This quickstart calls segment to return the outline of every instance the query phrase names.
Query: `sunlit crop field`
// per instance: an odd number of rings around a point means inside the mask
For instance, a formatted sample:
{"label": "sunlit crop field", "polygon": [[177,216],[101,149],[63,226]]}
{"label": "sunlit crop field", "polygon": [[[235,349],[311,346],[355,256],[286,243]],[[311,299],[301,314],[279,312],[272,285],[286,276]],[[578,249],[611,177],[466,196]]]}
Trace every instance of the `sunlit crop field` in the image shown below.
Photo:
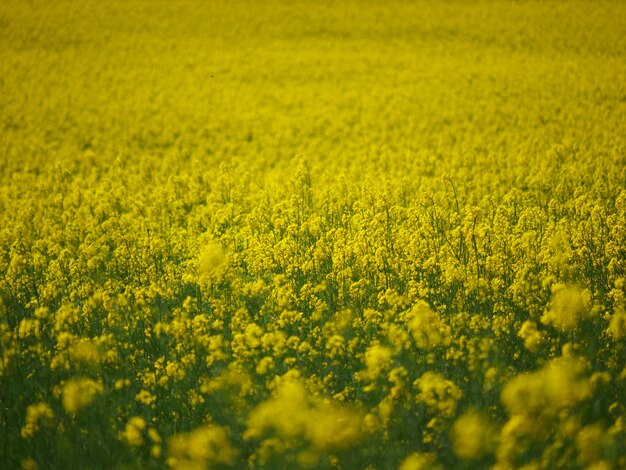
{"label": "sunlit crop field", "polygon": [[626,3],[622,1],[401,1],[1,0],[0,15],[0,468],[7,469],[479,469],[626,469]]}

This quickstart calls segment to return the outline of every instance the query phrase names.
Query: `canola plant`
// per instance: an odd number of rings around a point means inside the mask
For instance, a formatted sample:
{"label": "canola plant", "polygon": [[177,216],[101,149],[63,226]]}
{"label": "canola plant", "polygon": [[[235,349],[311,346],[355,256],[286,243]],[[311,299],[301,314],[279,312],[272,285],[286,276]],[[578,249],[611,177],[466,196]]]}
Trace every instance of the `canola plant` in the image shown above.
{"label": "canola plant", "polygon": [[0,460],[3,468],[306,469],[484,469],[626,468],[626,6],[622,1],[404,1],[187,1],[4,0],[0,7]]}

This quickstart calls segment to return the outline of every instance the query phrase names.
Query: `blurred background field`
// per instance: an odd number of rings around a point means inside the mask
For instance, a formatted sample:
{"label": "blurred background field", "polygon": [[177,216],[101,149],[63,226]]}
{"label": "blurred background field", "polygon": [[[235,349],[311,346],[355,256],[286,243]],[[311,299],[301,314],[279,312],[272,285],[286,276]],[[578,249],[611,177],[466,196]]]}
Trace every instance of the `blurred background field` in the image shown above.
{"label": "blurred background field", "polygon": [[3,1],[0,9],[0,460],[10,468],[387,468],[625,468],[626,283],[626,5],[621,1],[258,1]]}
{"label": "blurred background field", "polygon": [[79,161],[87,150],[108,158],[137,159],[140,154],[196,157],[205,165],[237,159],[263,167],[282,165],[297,155],[308,154],[320,173],[335,173],[328,166],[351,170],[351,178],[388,164],[382,174],[406,165],[431,172],[460,165],[451,162],[462,155],[463,164],[474,159],[490,164],[480,170],[493,178],[492,161],[515,169],[537,163],[554,144],[571,143],[610,154],[623,144],[616,130],[624,128],[624,20],[621,2],[387,2],[181,2],[32,2],[6,1],[1,12],[3,143],[6,165],[40,165],[70,156]]}

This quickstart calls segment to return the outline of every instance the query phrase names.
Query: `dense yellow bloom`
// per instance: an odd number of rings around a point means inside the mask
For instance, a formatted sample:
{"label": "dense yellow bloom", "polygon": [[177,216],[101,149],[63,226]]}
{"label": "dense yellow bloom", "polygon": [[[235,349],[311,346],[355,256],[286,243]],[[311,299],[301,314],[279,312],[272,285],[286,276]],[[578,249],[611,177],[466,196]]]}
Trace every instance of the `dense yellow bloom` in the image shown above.
{"label": "dense yellow bloom", "polygon": [[537,328],[537,324],[530,320],[526,320],[522,325],[520,329],[518,334],[524,341],[524,345],[528,350],[532,352],[536,352],[541,346],[545,340],[541,332]]}
{"label": "dense yellow bloom", "polygon": [[214,465],[225,464],[231,464],[236,456],[236,451],[231,444],[227,429],[218,426],[208,425],[194,430],[189,433],[175,435],[169,440],[167,464],[171,468],[175,470],[203,470]]}
{"label": "dense yellow bloom", "polygon": [[496,442],[496,432],[492,425],[485,416],[475,411],[468,411],[456,420],[451,429],[451,436],[455,453],[460,457],[464,459],[477,459],[494,450]]}
{"label": "dense yellow bloom", "polygon": [[102,357],[102,350],[101,341],[86,339],[83,338],[76,341],[72,346],[70,350],[70,356],[72,360],[80,363],[91,364],[95,364],[99,363]]}
{"label": "dense yellow bloom", "polygon": [[80,377],[68,380],[66,384],[64,385],[62,393],[62,402],[63,406],[68,413],[73,414],[90,405],[97,395],[103,391],[103,384],[88,378]]}
{"label": "dense yellow bloom", "polygon": [[438,315],[431,309],[427,303],[423,301],[419,301],[410,309],[410,319],[408,325],[418,347],[423,348],[430,348],[442,344],[447,344],[449,339],[449,329],[446,325],[442,323]]}
{"label": "dense yellow bloom", "polygon": [[369,381],[374,380],[385,370],[390,368],[393,353],[390,349],[379,345],[373,345],[366,350],[364,362],[365,362],[366,369],[360,373],[360,377]]}
{"label": "dense yellow bloom", "polygon": [[129,420],[125,426],[124,431],[120,432],[120,437],[129,443],[130,445],[138,447],[142,446],[144,444],[144,440],[143,433],[147,426],[146,422],[143,418],[138,416],[134,416]]}
{"label": "dense yellow bloom", "polygon": [[361,425],[362,419],[360,414],[341,406],[314,398],[309,395],[301,382],[297,379],[286,378],[281,381],[272,398],[258,406],[250,415],[245,435],[246,439],[257,439],[272,431],[286,439],[298,437],[304,437],[315,449],[326,450],[348,447],[358,442],[362,434]]}
{"label": "dense yellow bloom", "polygon": [[555,284],[552,289],[553,293],[553,298],[547,310],[541,318],[542,323],[546,324],[550,324],[562,330],[570,330],[576,327],[576,326],[581,319],[588,315],[590,307],[591,301],[589,292],[581,290],[575,287],[570,287],[560,284]]}
{"label": "dense yellow bloom", "polygon": [[456,409],[457,403],[463,394],[461,389],[451,381],[444,378],[441,374],[433,372],[426,372],[413,383],[418,391],[416,398],[417,402],[422,402],[434,413],[440,413],[443,417],[448,417],[453,415]]}
{"label": "dense yellow bloom", "polygon": [[611,316],[609,324],[606,330],[609,335],[618,341],[623,339],[626,335],[626,311],[620,309],[615,311]]}
{"label": "dense yellow bloom", "polygon": [[258,364],[256,368],[256,372],[259,374],[263,375],[267,373],[273,369],[274,365],[274,361],[272,357],[266,356],[261,359]]}
{"label": "dense yellow bloom", "polygon": [[29,405],[26,411],[26,417],[25,424],[21,430],[21,436],[25,438],[33,436],[41,426],[50,426],[54,417],[54,412],[48,403],[38,403],[33,405]]}
{"label": "dense yellow bloom", "polygon": [[139,402],[146,405],[152,405],[156,402],[156,397],[151,393],[147,390],[144,389],[142,390],[136,394],[135,399]]}
{"label": "dense yellow bloom", "polygon": [[580,401],[590,397],[592,389],[588,381],[581,376],[586,369],[584,362],[579,358],[565,355],[552,360],[541,369],[536,372],[528,374],[520,374],[506,384],[502,392],[501,399],[509,414],[556,413],[559,409],[571,407]]}
{"label": "dense yellow bloom", "polygon": [[412,453],[403,460],[398,470],[437,470],[442,467],[436,463],[436,459],[434,455],[429,453]]}
{"label": "dense yellow bloom", "polygon": [[[578,453],[578,460],[580,464],[600,468],[606,452],[611,445],[611,438],[606,433],[600,424],[592,424],[581,429],[576,437],[576,441]],[[611,468],[608,462],[604,462],[607,468]]]}
{"label": "dense yellow bloom", "polygon": [[3,467],[237,468],[417,469],[422,468],[626,468],[626,347],[626,192],[625,165],[626,2],[613,0],[433,2],[426,0],[289,2],[276,0],[92,1],[0,0],[0,444]]}
{"label": "dense yellow bloom", "polygon": [[330,337],[327,342],[326,347],[329,351],[332,358],[339,355],[343,352],[345,345],[345,341],[342,335],[336,334]]}
{"label": "dense yellow bloom", "polygon": [[202,278],[207,278],[218,279],[224,272],[227,266],[227,259],[223,249],[219,244],[209,244],[201,250],[198,260],[198,275]]}
{"label": "dense yellow bloom", "polygon": [[511,467],[511,460],[517,455],[526,452],[528,445],[528,436],[537,437],[541,439],[545,438],[545,433],[543,429],[539,428],[532,418],[522,414],[517,414],[512,416],[503,426],[499,437],[499,444],[496,452],[498,461],[505,464],[501,468],[506,468]]}
{"label": "dense yellow bloom", "polygon": [[20,323],[18,333],[20,338],[27,338],[32,335],[38,338],[40,334],[40,329],[38,320],[28,319],[22,319]]}

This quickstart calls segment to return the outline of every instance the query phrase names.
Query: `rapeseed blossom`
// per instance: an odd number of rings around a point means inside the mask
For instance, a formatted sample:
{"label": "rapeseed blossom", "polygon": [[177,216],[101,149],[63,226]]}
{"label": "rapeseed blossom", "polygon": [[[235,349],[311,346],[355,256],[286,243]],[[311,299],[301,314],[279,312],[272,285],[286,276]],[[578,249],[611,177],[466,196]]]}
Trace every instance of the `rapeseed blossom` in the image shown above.
{"label": "rapeseed blossom", "polygon": [[404,459],[401,464],[399,468],[401,470],[436,470],[441,468],[441,466],[437,465],[435,457],[433,454],[425,453],[416,453],[411,454]]}
{"label": "rapeseed blossom", "polygon": [[85,377],[77,377],[67,381],[63,387],[62,392],[62,403],[66,412],[73,414],[90,405],[101,391],[102,393],[104,388],[102,383]]}
{"label": "rapeseed blossom", "polygon": [[470,2],[395,1],[391,2],[223,2],[192,0],[181,2],[31,2],[4,0],[0,9],[0,460],[8,468],[240,468],[403,469],[626,468],[626,346],[626,214],[624,96],[626,44],[623,39],[626,4],[614,1]]}
{"label": "rapeseed blossom", "polygon": [[365,361],[366,369],[359,375],[366,380],[375,380],[382,372],[390,367],[393,352],[388,348],[378,345],[374,345],[365,350]]}
{"label": "rapeseed blossom", "polygon": [[123,439],[127,441],[130,445],[138,447],[142,446],[144,443],[143,431],[146,429],[147,425],[146,421],[141,417],[135,416],[130,419],[126,425],[124,431],[120,435]]}
{"label": "rapeseed blossom", "polygon": [[480,458],[494,450],[496,442],[496,432],[493,426],[486,417],[474,410],[470,410],[456,420],[451,429],[451,437],[453,442],[454,452],[461,458],[470,460]]}
{"label": "rapeseed blossom", "polygon": [[304,438],[311,446],[313,450],[322,451],[353,446],[360,440],[362,432],[361,427],[362,419],[359,413],[341,406],[310,396],[298,378],[285,377],[279,384],[274,396],[254,409],[250,416],[245,434],[245,439],[257,439],[262,437],[267,433],[273,432],[284,439]]}
{"label": "rapeseed blossom", "polygon": [[414,386],[417,390],[416,401],[424,403],[434,414],[441,414],[442,416],[449,417],[453,415],[456,409],[458,400],[462,397],[463,393],[461,389],[450,380],[444,378],[441,374],[429,371],[425,373],[414,382]]}
{"label": "rapeseed blossom", "polygon": [[578,288],[555,284],[552,288],[553,294],[553,298],[546,312],[541,318],[542,323],[546,324],[550,324],[562,330],[570,330],[576,327],[579,321],[587,315],[591,301],[591,294],[587,291],[582,291]]}
{"label": "rapeseed blossom", "polygon": [[167,465],[174,470],[189,470],[202,469],[216,465],[233,464],[236,452],[231,445],[227,430],[222,427],[210,425],[206,425],[194,430],[189,433],[177,434],[170,438],[168,446],[168,452]]}
{"label": "rapeseed blossom", "polygon": [[217,244],[209,244],[201,250],[198,260],[198,275],[202,278],[218,278],[225,272],[227,260],[226,256],[222,248]]}
{"label": "rapeseed blossom", "polygon": [[421,301],[412,307],[408,326],[418,347],[423,348],[431,348],[448,342],[449,335],[449,331],[446,325],[441,322],[438,315],[433,311],[426,302]]}
{"label": "rapeseed blossom", "polygon": [[51,426],[54,418],[54,412],[48,403],[38,403],[33,405],[29,405],[26,411],[26,417],[25,424],[22,428],[20,433],[23,438],[27,438],[32,436],[39,430],[41,426]]}

